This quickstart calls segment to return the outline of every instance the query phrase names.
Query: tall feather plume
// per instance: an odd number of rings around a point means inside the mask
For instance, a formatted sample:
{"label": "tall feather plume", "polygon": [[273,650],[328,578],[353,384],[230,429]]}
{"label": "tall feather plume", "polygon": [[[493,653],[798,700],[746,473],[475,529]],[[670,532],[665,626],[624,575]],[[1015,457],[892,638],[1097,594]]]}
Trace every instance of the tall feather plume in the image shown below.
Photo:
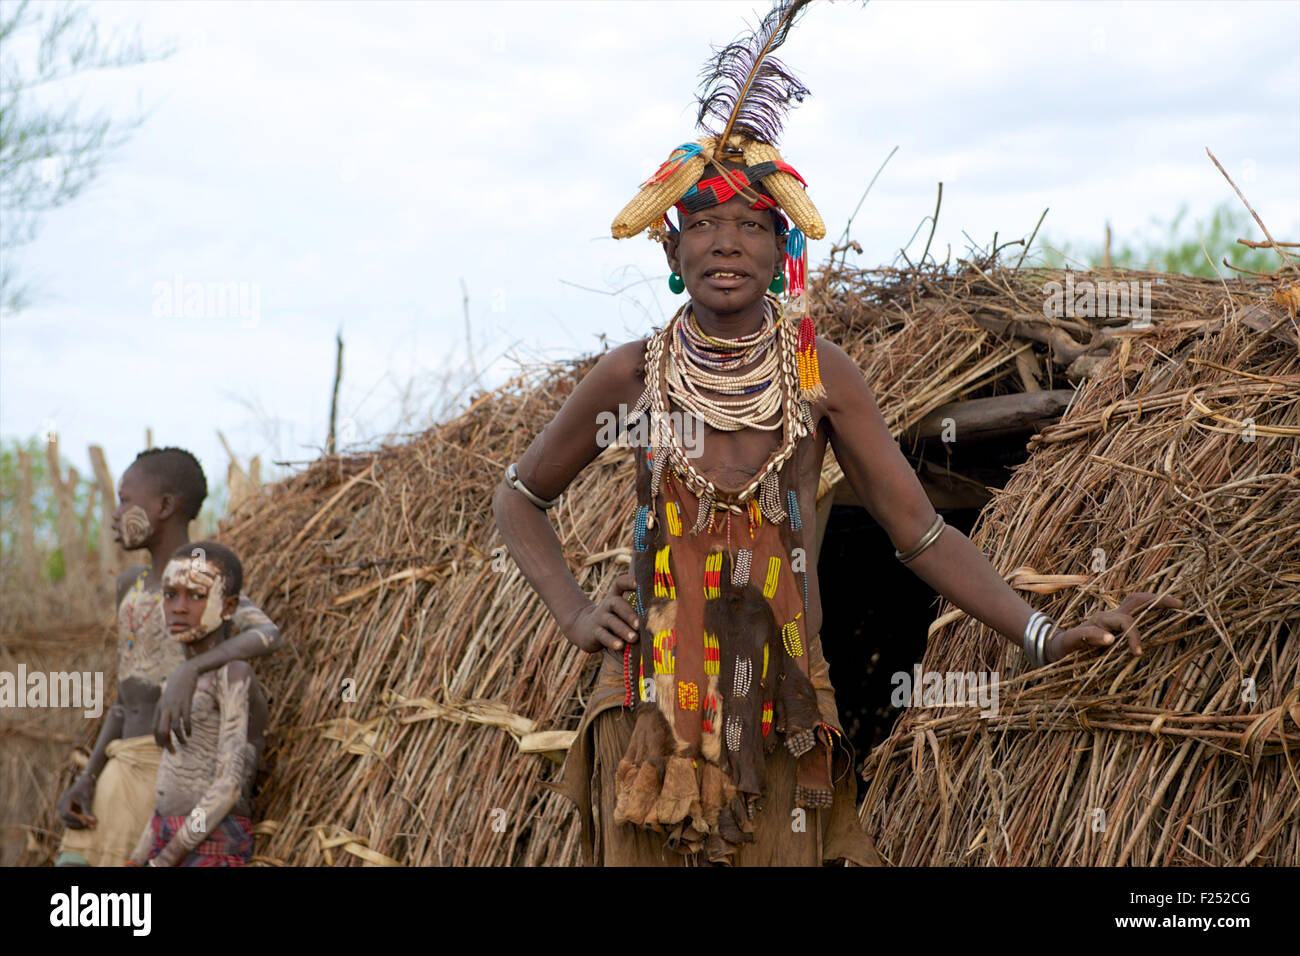
{"label": "tall feather plume", "polygon": [[772,53],[783,44],[790,30],[810,0],[778,0],[751,36],[739,38],[715,52],[702,71],[697,122],[706,132],[716,135],[724,146],[733,132],[760,142],[774,144],[779,137],[785,116],[793,102],[798,103],[810,92]]}

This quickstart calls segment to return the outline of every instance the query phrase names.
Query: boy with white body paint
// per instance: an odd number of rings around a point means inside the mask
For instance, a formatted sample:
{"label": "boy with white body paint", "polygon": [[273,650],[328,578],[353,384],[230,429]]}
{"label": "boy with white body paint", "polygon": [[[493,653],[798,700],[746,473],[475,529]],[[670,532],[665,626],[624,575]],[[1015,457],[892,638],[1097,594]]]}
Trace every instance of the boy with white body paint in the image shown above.
{"label": "boy with white body paint", "polygon": [[[191,734],[182,746],[163,753],[157,774],[155,811],[142,832],[127,865],[174,866],[242,866],[252,855],[251,789],[262,745],[267,716],[252,669],[244,660],[234,660],[199,676],[193,699]],[[163,604],[169,633],[190,659],[217,646],[229,636],[242,582],[242,568],[235,554],[218,543],[206,541],[178,548],[164,571]]]}
{"label": "boy with white body paint", "polygon": [[118,648],[118,690],[84,770],[59,800],[58,810],[67,827],[56,865],[118,866],[124,862],[154,810],[154,784],[163,748],[185,741],[190,708],[198,677],[236,659],[247,659],[284,646],[279,630],[254,603],[242,595],[232,620],[233,637],[204,654],[187,657],[182,646],[167,634],[161,600],[163,571],[171,555],[188,541],[188,523],[196,516],[207,493],[206,477],[194,456],[179,448],[154,448],[141,453],[119,480],[119,505],[113,516],[114,539],[126,550],[147,548],[151,565],[130,567],[119,576],[116,589]]}

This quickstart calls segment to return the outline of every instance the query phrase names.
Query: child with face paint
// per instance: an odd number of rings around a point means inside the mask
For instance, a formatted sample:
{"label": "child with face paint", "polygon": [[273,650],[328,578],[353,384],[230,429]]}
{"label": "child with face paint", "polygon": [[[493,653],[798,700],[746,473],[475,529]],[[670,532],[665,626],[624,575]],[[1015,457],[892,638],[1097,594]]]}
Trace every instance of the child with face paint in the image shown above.
{"label": "child with face paint", "polygon": [[[163,573],[170,556],[188,541],[188,523],[197,515],[208,490],[201,466],[191,454],[175,447],[143,451],[119,481],[119,505],[112,517],[115,540],[126,550],[149,549],[151,565],[130,567],[117,580],[118,696],[108,711],[85,769],[59,801],[58,809],[67,827],[57,865],[117,866],[124,862],[154,810],[154,782],[163,749],[185,742],[191,730],[191,704],[199,677],[236,660],[245,660],[284,646],[279,630],[249,598],[232,591],[237,604],[231,618],[231,637],[196,655],[186,656],[182,645],[167,633],[162,604]],[[263,708],[259,689],[253,688]]]}
{"label": "child with face paint", "polygon": [[[191,734],[183,745],[162,755],[156,779],[156,805],[151,818],[142,830],[128,864],[139,866],[243,866],[252,855],[251,788],[260,753],[267,716],[252,669],[246,661],[234,660],[199,676],[193,699]],[[179,547],[164,570],[162,597],[169,635],[189,661],[228,640],[242,582],[242,568],[236,556],[219,543],[204,541]]]}

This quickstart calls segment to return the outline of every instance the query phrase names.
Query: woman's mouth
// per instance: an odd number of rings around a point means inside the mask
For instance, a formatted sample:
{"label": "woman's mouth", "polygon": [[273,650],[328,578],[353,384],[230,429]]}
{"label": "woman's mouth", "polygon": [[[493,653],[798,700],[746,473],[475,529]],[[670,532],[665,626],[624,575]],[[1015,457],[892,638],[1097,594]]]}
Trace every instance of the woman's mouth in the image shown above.
{"label": "woman's mouth", "polygon": [[742,284],[749,278],[747,274],[738,271],[719,269],[713,269],[706,271],[703,277],[713,285],[720,288],[733,288]]}

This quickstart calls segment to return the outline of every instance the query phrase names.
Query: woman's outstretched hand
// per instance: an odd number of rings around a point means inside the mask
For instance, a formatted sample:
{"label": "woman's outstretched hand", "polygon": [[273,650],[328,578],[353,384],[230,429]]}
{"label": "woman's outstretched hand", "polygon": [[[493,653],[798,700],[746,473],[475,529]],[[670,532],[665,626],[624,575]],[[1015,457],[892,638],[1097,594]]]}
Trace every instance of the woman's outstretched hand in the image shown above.
{"label": "woman's outstretched hand", "polygon": [[574,614],[563,628],[564,635],[574,644],[590,654],[607,647],[622,652],[625,643],[635,643],[640,622],[635,609],[624,596],[624,592],[636,590],[635,576],[629,572],[624,572],[614,579],[611,592],[599,602],[591,602]]}
{"label": "woman's outstretched hand", "polygon": [[1183,607],[1183,600],[1170,594],[1161,597],[1145,592],[1137,592],[1127,596],[1116,609],[1096,612],[1078,626],[1066,630],[1058,629],[1048,646],[1048,660],[1054,662],[1075,651],[1090,646],[1104,647],[1113,643],[1117,636],[1127,640],[1130,650],[1139,657],[1143,651],[1135,619],[1136,615],[1151,606],[1179,609]]}

